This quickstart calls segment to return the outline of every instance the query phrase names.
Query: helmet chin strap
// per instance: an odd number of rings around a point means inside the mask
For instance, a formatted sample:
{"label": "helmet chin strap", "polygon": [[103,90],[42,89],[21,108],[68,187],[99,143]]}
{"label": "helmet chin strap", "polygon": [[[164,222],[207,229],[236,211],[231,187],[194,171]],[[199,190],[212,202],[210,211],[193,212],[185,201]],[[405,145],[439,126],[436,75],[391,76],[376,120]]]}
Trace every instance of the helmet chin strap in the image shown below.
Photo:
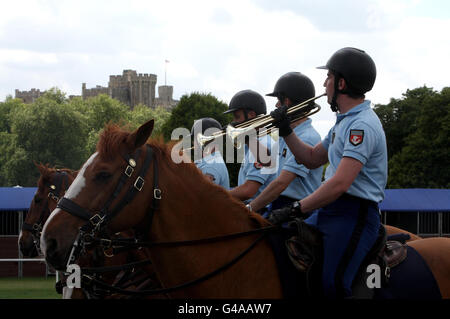
{"label": "helmet chin strap", "polygon": [[246,109],[242,110],[244,111],[245,121],[248,121],[248,110]]}
{"label": "helmet chin strap", "polygon": [[337,98],[338,94],[346,94],[347,92],[346,88],[345,88],[342,90],[339,89],[339,82],[342,77],[338,74],[335,74],[334,85],[334,92],[330,106],[332,111],[334,112],[338,112],[339,110],[339,106],[337,103]]}
{"label": "helmet chin strap", "polygon": [[339,109],[337,102],[337,96],[339,92],[340,94],[338,87],[339,77],[335,76],[334,89],[334,91],[331,103],[330,104],[331,109],[333,112],[337,112]]}

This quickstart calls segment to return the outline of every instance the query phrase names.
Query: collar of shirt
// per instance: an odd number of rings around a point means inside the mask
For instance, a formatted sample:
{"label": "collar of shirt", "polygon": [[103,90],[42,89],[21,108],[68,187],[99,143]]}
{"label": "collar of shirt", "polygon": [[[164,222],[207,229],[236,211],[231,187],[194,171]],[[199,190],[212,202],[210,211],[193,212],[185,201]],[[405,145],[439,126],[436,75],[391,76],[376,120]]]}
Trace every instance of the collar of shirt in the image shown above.
{"label": "collar of shirt", "polygon": [[350,116],[358,113],[366,109],[370,108],[371,101],[369,100],[365,100],[364,102],[354,107],[345,113],[343,114],[337,114],[337,117],[336,124],[340,122],[341,120],[347,116]]}

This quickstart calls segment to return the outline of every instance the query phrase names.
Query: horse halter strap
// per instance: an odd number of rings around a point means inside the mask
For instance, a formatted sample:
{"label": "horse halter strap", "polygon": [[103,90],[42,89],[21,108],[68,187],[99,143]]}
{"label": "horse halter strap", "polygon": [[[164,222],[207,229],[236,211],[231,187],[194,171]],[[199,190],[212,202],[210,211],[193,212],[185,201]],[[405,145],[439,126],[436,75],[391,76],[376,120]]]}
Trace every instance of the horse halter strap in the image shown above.
{"label": "horse halter strap", "polygon": [[[124,155],[124,159],[128,164],[121,177],[114,191],[107,201],[102,209],[93,215],[88,211],[71,200],[65,197],[61,198],[57,205],[58,208],[60,208],[74,216],[87,221],[89,221],[79,229],[85,233],[98,229],[110,222],[127,204],[131,202],[137,193],[141,191],[144,185],[145,181],[144,179],[151,162],[153,155],[153,149],[148,145],[146,145],[146,157],[136,180],[121,201],[110,211],[109,207],[114,200],[119,195],[128,179],[133,175],[136,166],[137,166],[135,158],[139,158],[141,150],[139,148],[132,158],[128,155]],[[154,166],[155,173],[154,176],[154,188],[153,192],[154,196],[154,202],[161,199],[161,191],[158,187],[157,162],[155,157]],[[154,203],[151,209],[156,209],[158,204]]]}

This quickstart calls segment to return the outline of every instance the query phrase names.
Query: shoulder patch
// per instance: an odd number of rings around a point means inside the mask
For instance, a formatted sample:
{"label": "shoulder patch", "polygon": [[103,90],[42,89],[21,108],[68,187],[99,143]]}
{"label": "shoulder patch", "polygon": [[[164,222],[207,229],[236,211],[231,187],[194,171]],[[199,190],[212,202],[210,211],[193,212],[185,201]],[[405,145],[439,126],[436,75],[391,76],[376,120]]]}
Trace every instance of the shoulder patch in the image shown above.
{"label": "shoulder patch", "polygon": [[258,163],[260,162],[256,162],[255,161],[254,166],[256,169],[261,169],[263,167],[262,164]]}
{"label": "shoulder patch", "polygon": [[353,145],[356,146],[362,143],[364,138],[364,130],[350,130],[349,142]]}

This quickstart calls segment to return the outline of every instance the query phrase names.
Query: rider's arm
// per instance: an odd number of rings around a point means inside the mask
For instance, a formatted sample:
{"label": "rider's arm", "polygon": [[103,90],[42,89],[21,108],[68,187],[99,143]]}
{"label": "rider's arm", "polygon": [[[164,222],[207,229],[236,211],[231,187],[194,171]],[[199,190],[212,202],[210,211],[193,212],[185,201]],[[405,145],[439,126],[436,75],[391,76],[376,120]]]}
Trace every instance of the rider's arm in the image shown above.
{"label": "rider's arm", "polygon": [[314,169],[320,167],[328,162],[328,154],[326,149],[321,142],[317,144],[313,147],[305,143],[299,139],[295,133],[292,133],[287,136],[284,139],[290,150],[296,158],[297,162],[302,164],[309,169]]}
{"label": "rider's arm", "polygon": [[262,184],[258,182],[251,180],[246,180],[245,183],[230,190],[230,194],[234,197],[242,201],[246,200],[253,197],[256,193]]}
{"label": "rider's arm", "polygon": [[360,161],[350,157],[343,157],[336,171],[335,175],[322,184],[316,191],[300,201],[301,205],[301,211],[305,213],[325,206],[333,202],[348,190],[359,173],[363,166],[363,165]]}
{"label": "rider's arm", "polygon": [[285,170],[282,170],[279,176],[268,185],[255,199],[251,201],[250,205],[252,210],[257,211],[263,208],[268,204],[272,202],[279,197],[279,196],[289,185],[295,178],[297,176],[293,173]]}

